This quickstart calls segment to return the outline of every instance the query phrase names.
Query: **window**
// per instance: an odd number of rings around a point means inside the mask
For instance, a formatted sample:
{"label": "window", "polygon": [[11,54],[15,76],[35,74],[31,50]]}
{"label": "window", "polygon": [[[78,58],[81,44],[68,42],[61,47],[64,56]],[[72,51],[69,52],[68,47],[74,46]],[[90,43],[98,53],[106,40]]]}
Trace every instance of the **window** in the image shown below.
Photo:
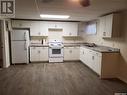
{"label": "window", "polygon": [[96,34],[97,28],[96,29],[97,25],[97,24],[94,20],[94,22],[88,22],[86,26],[86,31],[85,29],[86,33],[87,34]]}

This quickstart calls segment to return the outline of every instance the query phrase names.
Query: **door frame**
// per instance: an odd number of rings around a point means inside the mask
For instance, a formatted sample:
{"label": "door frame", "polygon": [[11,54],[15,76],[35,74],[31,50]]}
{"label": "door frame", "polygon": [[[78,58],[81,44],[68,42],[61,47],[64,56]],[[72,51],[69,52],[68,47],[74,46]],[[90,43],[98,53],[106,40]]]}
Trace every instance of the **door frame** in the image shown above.
{"label": "door frame", "polygon": [[0,42],[1,40],[0,46],[0,50],[2,54],[1,55],[1,59],[0,60],[1,64],[0,62],[0,67],[3,68],[3,39],[2,26],[2,20],[0,20],[0,33],[1,31],[0,36]]}
{"label": "door frame", "polygon": [[10,56],[9,47],[10,49],[9,42],[9,19],[0,19],[1,29],[2,38],[3,48],[2,47],[3,51],[2,49],[3,53],[2,56],[3,54],[3,68],[8,68],[10,65]]}
{"label": "door frame", "polygon": [[5,54],[4,50],[5,52],[4,45],[4,25],[3,20],[0,20],[0,24],[1,32],[0,30],[1,34],[1,36],[0,34],[1,38],[2,46],[1,44],[2,50],[2,68],[4,68],[5,64]]}

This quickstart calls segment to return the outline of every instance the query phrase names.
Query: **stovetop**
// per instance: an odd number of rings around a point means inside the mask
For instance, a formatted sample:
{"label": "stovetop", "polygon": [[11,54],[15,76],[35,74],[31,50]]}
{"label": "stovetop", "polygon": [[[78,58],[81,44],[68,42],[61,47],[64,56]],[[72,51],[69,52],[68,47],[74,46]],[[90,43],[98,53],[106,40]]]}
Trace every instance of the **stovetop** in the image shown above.
{"label": "stovetop", "polygon": [[54,41],[49,42],[49,47],[63,47],[63,45],[64,47],[63,42],[54,40]]}

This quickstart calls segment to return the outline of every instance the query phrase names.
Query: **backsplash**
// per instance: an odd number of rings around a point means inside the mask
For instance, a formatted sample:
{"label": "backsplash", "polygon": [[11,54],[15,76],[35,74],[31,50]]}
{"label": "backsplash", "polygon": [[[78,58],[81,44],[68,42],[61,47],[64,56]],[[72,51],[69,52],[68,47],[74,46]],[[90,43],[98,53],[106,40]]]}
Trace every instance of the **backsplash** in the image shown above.
{"label": "backsplash", "polygon": [[48,44],[49,41],[54,40],[59,40],[63,42],[64,43],[83,43],[83,41],[82,37],[79,36],[75,37],[63,37],[62,31],[49,31],[48,35],[49,33],[48,37],[44,37],[46,38],[37,36],[35,37],[31,37],[31,43],[37,43],[41,44],[42,43],[42,39],[44,43],[47,44]]}

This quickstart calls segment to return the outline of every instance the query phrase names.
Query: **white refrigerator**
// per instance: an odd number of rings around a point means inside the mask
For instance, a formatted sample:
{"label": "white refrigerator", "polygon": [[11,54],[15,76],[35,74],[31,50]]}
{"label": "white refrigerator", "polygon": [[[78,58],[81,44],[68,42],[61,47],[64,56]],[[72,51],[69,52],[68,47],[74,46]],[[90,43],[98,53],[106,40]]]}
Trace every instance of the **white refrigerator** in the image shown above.
{"label": "white refrigerator", "polygon": [[29,31],[27,30],[19,30],[17,29],[16,31],[16,29],[12,31],[11,34],[11,52],[12,64],[14,64],[27,63],[28,65],[29,61]]}

